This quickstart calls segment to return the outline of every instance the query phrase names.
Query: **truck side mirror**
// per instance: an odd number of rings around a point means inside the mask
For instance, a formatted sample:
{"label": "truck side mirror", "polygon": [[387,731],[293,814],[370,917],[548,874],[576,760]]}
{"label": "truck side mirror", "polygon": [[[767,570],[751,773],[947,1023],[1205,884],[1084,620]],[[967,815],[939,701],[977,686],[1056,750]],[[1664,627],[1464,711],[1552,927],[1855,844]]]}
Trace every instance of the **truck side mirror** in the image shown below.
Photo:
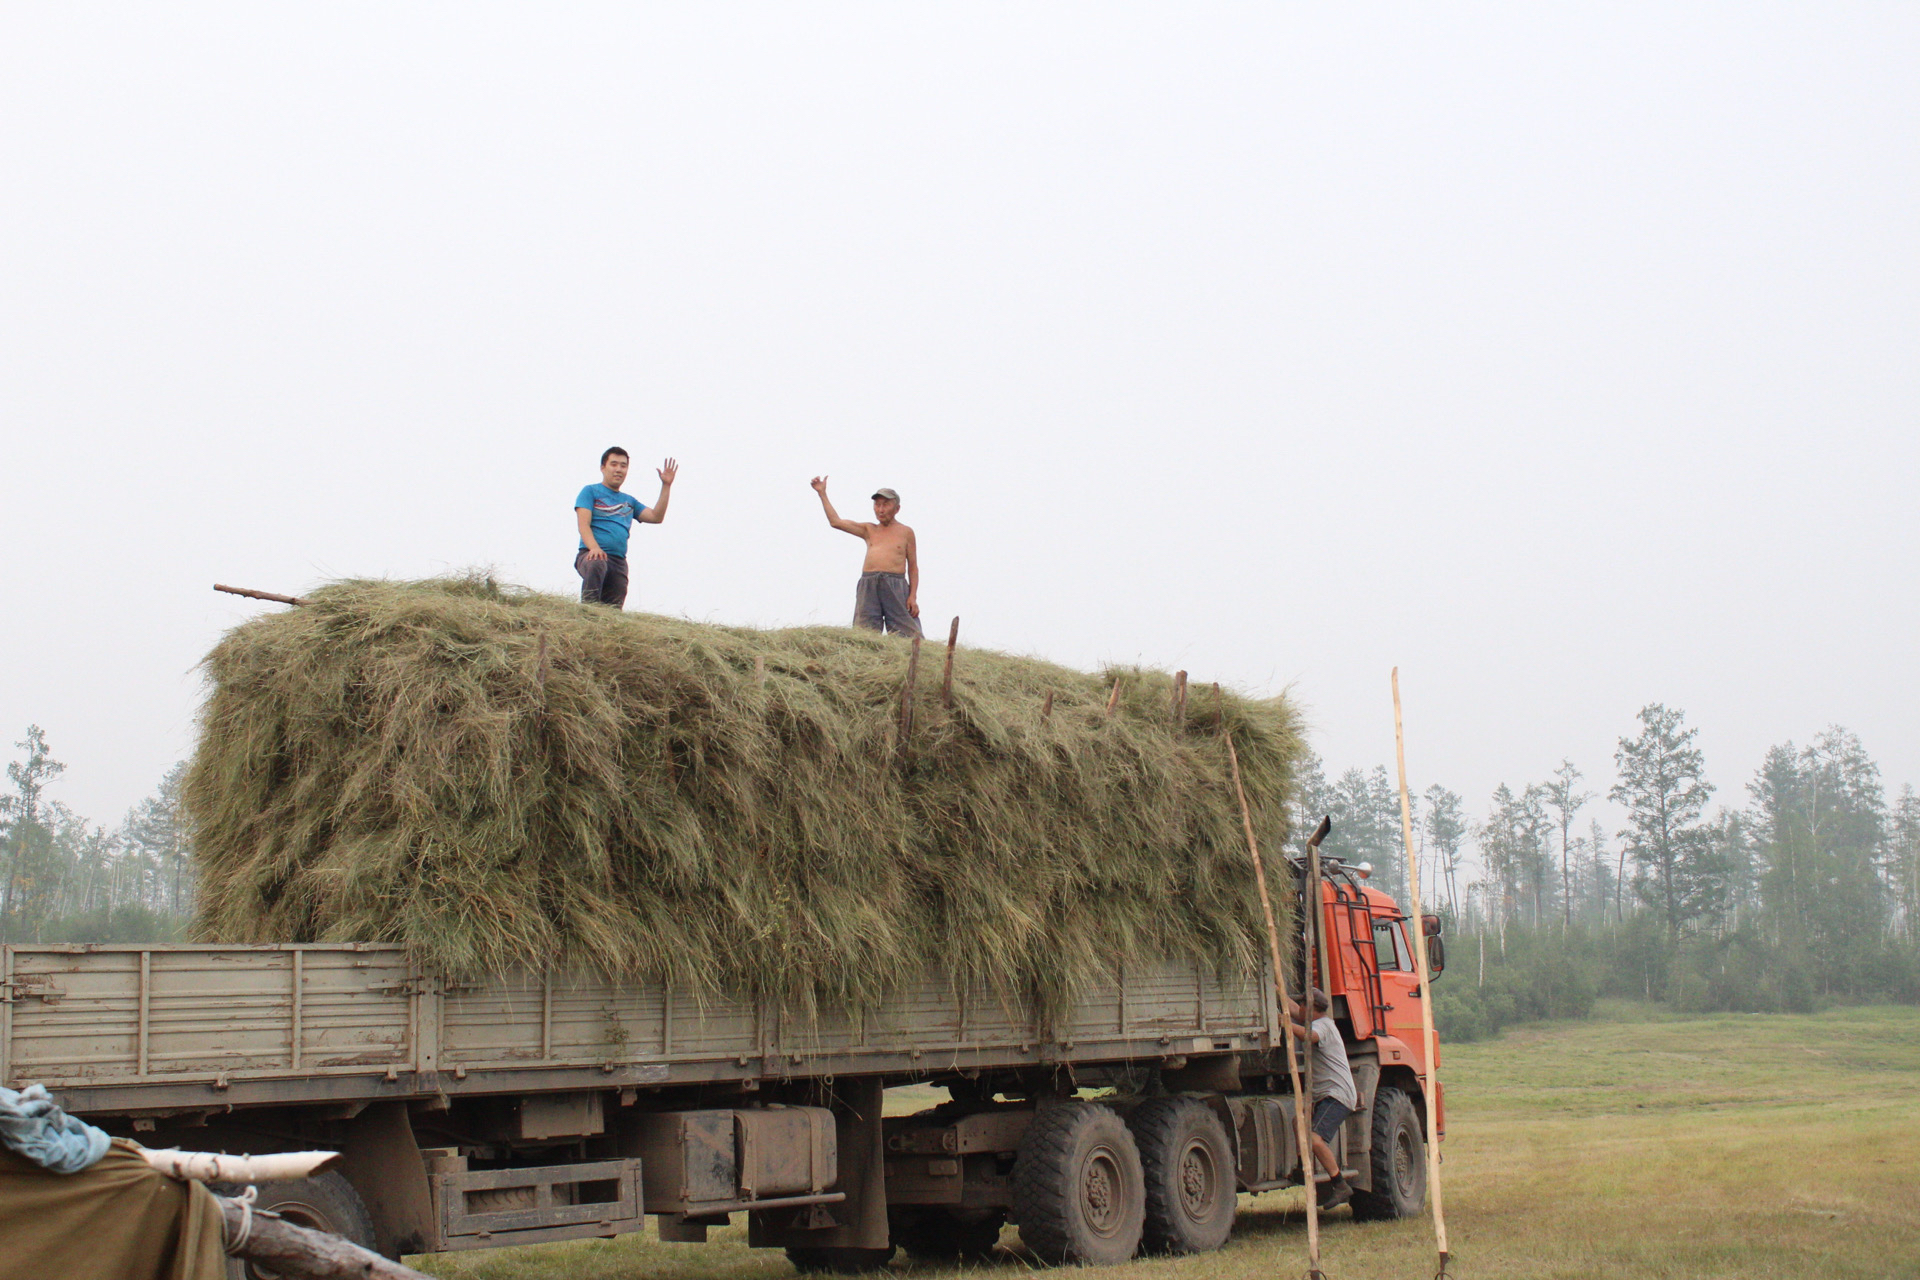
{"label": "truck side mirror", "polygon": [[1429,980],[1437,978],[1445,968],[1445,950],[1443,937],[1433,936],[1426,940]]}
{"label": "truck side mirror", "polygon": [[1424,935],[1429,938],[1438,938],[1442,932],[1442,921],[1440,916],[1436,914],[1426,914],[1421,917],[1421,928]]}

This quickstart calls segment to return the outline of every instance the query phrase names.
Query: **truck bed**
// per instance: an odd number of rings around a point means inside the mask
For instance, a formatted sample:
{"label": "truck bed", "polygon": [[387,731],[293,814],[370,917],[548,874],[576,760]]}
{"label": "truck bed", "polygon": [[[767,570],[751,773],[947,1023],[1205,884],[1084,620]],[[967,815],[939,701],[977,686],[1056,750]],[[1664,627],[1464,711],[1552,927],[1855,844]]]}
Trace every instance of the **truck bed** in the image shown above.
{"label": "truck bed", "polygon": [[812,1019],[759,1004],[589,976],[512,971],[480,981],[456,981],[418,966],[397,946],[363,944],[251,946],[9,945],[0,948],[0,1081],[45,1084],[74,1112],[98,1115],[159,1115],[252,1106],[578,1089],[634,1088],[732,1079],[875,1075],[907,1080],[947,1070],[1165,1059],[1181,1054],[1271,1048],[1280,1032],[1270,986],[1260,973],[1222,976],[1203,964],[1132,966],[1089,992],[1060,1024],[1044,1028],[1030,1006],[981,989],[955,991],[942,977],[915,983],[863,1018],[830,1011]]}

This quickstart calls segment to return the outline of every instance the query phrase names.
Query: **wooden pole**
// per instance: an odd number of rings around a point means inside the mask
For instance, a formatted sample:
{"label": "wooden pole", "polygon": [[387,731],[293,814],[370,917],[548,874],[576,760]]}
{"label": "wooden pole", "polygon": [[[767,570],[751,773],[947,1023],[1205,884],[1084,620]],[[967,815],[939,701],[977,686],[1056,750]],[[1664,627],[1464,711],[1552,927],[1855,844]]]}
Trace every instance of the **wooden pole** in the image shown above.
{"label": "wooden pole", "polygon": [[[1214,685],[1215,704],[1219,714],[1219,732],[1227,749],[1231,774],[1243,822],[1243,828],[1253,866],[1268,937],[1272,969],[1284,1033],[1289,1074],[1295,1100],[1296,1140],[1300,1151],[1303,1179],[1308,1195],[1310,1275],[1319,1277],[1319,1259],[1316,1187],[1312,1176],[1313,1162],[1306,1109],[1299,1104],[1303,1096],[1302,1057],[1294,1028],[1293,1003],[1288,993],[1276,921],[1237,760],[1237,753],[1226,725],[1219,684]],[[1331,825],[1325,818],[1311,840],[1315,847]]]}
{"label": "wooden pole", "polygon": [[1176,673],[1174,681],[1172,718],[1175,730],[1179,731],[1184,729],[1186,717],[1186,709],[1188,674],[1184,669]]}
{"label": "wooden pole", "polygon": [[943,709],[952,709],[952,686],[955,652],[960,621],[956,615],[951,622],[945,657],[941,696]]}
{"label": "wooden pole", "polygon": [[754,678],[757,685],[764,685],[766,679],[765,654],[756,654],[754,665]]}
{"label": "wooden pole", "polygon": [[302,598],[215,583],[213,589],[217,591],[244,597],[297,606],[307,605],[311,602]]}
{"label": "wooden pole", "polygon": [[1044,722],[1049,718],[1054,702],[1055,694],[1053,690],[1049,690],[1046,695],[1041,714],[1041,718]]}
{"label": "wooden pole", "polygon": [[1115,713],[1120,696],[1121,684],[1121,678],[1117,676],[1105,709],[1107,718],[1112,718]]}
{"label": "wooden pole", "polygon": [[[1314,962],[1318,947],[1323,901],[1319,848],[1320,841],[1330,829],[1330,819],[1325,818],[1308,842],[1308,863],[1302,896],[1302,1000],[1306,1013],[1305,1020],[1311,1032],[1317,1012],[1314,1000]],[[1296,1094],[1296,1108],[1303,1149],[1303,1179],[1307,1194],[1306,1210],[1310,1255],[1309,1280],[1324,1280],[1319,1268],[1318,1219],[1318,1185],[1311,1145],[1309,1115],[1314,1106],[1311,1040],[1304,1056],[1304,1104]]]}
{"label": "wooden pole", "polygon": [[899,749],[904,752],[913,727],[913,700],[922,641],[920,637],[916,636],[912,639],[911,652],[905,682],[902,690],[899,717],[900,738]]}
{"label": "wooden pole", "polygon": [[1450,1253],[1445,1224],[1437,1134],[1438,1088],[1437,1067],[1438,1045],[1433,1013],[1427,943],[1423,919],[1418,862],[1414,855],[1398,673],[1396,666],[1391,672],[1402,831],[1409,867],[1409,899],[1413,925],[1414,949],[1421,997],[1423,1056],[1428,1095],[1425,1108],[1428,1180],[1431,1196],[1440,1276],[1448,1272]]}

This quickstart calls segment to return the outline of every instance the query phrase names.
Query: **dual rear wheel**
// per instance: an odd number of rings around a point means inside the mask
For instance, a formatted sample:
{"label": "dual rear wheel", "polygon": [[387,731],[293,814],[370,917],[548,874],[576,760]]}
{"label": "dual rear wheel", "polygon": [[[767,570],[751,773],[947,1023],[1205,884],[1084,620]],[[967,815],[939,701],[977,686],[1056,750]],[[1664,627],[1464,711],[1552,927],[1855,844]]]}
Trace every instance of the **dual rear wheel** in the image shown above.
{"label": "dual rear wheel", "polygon": [[1224,1127],[1206,1104],[1186,1097],[1149,1099],[1124,1120],[1110,1108],[1080,1101],[1051,1104],[1039,1113],[1025,1135],[1014,1168],[1013,1200],[1023,1242],[1044,1260],[1055,1263],[1114,1265],[1142,1252],[1191,1253],[1220,1248],[1231,1231],[1236,1207],[1234,1153]]}

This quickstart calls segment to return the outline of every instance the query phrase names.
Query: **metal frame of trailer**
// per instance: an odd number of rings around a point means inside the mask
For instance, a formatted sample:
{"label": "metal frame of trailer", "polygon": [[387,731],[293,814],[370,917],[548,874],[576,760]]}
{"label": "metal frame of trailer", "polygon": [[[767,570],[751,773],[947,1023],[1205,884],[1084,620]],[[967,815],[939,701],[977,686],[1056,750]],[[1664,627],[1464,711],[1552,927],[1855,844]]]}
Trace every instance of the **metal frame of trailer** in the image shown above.
{"label": "metal frame of trailer", "polygon": [[[827,1009],[814,1016],[681,988],[521,970],[469,981],[424,968],[396,945],[0,945],[0,1082],[45,1084],[71,1113],[149,1144],[253,1153],[319,1147],[343,1152],[341,1167],[306,1185],[263,1188],[263,1204],[394,1255],[625,1234],[655,1215],[663,1240],[692,1241],[744,1211],[752,1245],[784,1247],[804,1269],[864,1269],[903,1245],[923,1258],[973,1256],[1011,1219],[1044,1258],[1114,1263],[1141,1246],[1190,1251],[1218,1247],[1231,1227],[1234,1195],[1303,1181],[1272,973],[1225,973],[1203,964],[1126,964],[1049,1023],[1026,998],[929,976],[861,1016]],[[1420,1209],[1428,1071],[1404,1033],[1410,979],[1386,955],[1405,920],[1394,901],[1337,867],[1323,899],[1327,929],[1319,962],[1345,1033],[1362,1105],[1334,1143],[1364,1216],[1401,1217]],[[917,1081],[945,1086],[953,1100],[918,1115],[882,1117],[884,1089]],[[1113,1223],[1082,1223],[1093,1177],[1120,1178]]]}

